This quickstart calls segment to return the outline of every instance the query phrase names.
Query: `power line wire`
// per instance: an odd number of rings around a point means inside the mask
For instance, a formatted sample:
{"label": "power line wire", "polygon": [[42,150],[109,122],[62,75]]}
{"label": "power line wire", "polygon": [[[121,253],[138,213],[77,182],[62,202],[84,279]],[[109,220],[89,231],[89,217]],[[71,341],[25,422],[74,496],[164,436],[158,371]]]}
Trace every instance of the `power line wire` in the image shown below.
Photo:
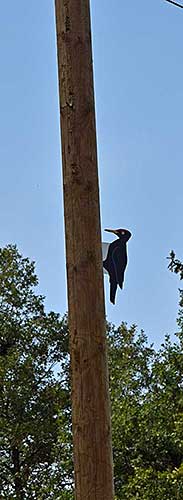
{"label": "power line wire", "polygon": [[165,0],[165,1],[174,5],[180,8],[183,8],[183,5],[180,4],[172,0]]}

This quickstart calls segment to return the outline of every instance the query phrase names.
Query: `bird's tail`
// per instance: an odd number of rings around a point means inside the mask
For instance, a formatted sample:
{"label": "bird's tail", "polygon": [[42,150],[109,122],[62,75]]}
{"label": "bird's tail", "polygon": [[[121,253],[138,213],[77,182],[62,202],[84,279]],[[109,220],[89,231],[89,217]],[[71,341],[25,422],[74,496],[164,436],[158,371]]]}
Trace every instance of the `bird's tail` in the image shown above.
{"label": "bird's tail", "polygon": [[115,303],[115,298],[117,287],[117,283],[113,281],[111,281],[110,284],[110,300],[114,305]]}

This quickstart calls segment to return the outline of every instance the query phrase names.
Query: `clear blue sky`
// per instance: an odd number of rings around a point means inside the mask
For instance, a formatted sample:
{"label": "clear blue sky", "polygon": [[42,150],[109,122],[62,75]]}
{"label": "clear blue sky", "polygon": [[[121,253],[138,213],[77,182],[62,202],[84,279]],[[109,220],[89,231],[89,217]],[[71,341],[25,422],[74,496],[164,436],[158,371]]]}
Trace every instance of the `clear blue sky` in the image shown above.
{"label": "clear blue sky", "polygon": [[[161,0],[103,1],[91,0],[98,145],[102,227],[126,227],[132,231],[133,237],[129,243],[129,260],[124,291],[118,293],[116,307],[109,304],[109,287],[106,279],[106,308],[108,320],[118,324],[123,320],[144,329],[151,341],[160,342],[166,332],[173,333],[176,329],[176,320],[178,297],[178,279],[167,271],[166,257],[173,247],[179,258],[183,258],[182,201],[183,175],[183,149],[182,128],[183,106],[183,72],[182,57],[183,35],[183,11]],[[61,183],[60,146],[54,8],[53,0],[18,0],[14,2],[2,2],[0,22],[1,43],[0,48],[1,71],[0,88],[0,163],[1,167],[0,208],[1,246],[15,242],[23,255],[35,260],[40,281],[40,292],[46,295],[46,307],[63,313],[67,310],[65,266],[62,190]],[[110,241],[110,237],[103,234],[103,241]]]}

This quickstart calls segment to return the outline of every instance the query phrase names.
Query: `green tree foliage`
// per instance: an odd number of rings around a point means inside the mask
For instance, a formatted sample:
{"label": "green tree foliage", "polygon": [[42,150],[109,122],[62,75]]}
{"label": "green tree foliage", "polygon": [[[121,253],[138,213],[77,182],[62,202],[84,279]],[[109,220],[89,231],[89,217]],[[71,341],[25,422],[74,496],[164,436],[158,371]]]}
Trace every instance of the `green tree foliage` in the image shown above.
{"label": "green tree foliage", "polygon": [[[110,380],[112,407],[112,417],[114,456],[114,468],[117,499],[166,500],[181,500],[183,496],[183,299],[182,290],[180,290],[180,305],[178,321],[179,331],[175,342],[171,342],[168,335],[157,353],[152,346],[148,347],[146,337],[143,332],[137,335],[135,326],[129,329],[123,324],[118,329],[109,327]],[[182,263],[175,258],[175,254],[171,252],[169,268],[182,278]]]}
{"label": "green tree foliage", "polygon": [[175,253],[172,250],[170,253],[170,257],[169,255],[168,260],[170,260],[168,267],[170,270],[171,271],[177,274],[179,274],[181,281],[183,278],[183,265],[180,260],[176,259]]}
{"label": "green tree foliage", "polygon": [[183,499],[183,493],[183,401],[182,382],[183,378],[182,335],[178,336],[180,341],[172,344],[168,335],[158,353],[154,351],[152,346],[148,347],[144,334],[135,335],[135,327],[128,330],[125,325],[121,325],[118,330],[114,329],[110,343],[110,382],[111,390],[114,457],[114,468],[117,499],[135,499],[152,500]]}
{"label": "green tree foliage", "polygon": [[[59,314],[45,312],[43,298],[35,294],[37,283],[33,264],[27,259],[23,259],[14,245],[0,250],[0,326],[1,330],[0,351],[1,397],[1,411],[0,416],[2,464],[0,468],[0,483],[2,487],[0,498],[4,499],[73,500],[72,488],[73,478],[70,391],[67,318],[60,319]],[[149,346],[144,332],[138,333],[136,326],[129,328],[124,323],[117,328],[112,325],[107,326],[109,353],[110,390],[111,396],[115,482],[116,500],[182,500],[183,496],[183,377],[183,312],[182,293],[180,290],[179,331],[175,343],[167,336],[159,351],[154,350],[153,344]],[[182,265],[172,254],[170,260],[170,269],[181,275]]]}
{"label": "green tree foliage", "polygon": [[[45,314],[43,297],[35,294],[34,289],[38,283],[33,264],[27,259],[23,259],[15,246],[9,246],[0,250],[0,387],[1,391],[0,420],[1,455],[0,478],[1,491],[0,498],[5,499],[47,499],[56,498],[57,493],[62,491],[72,478],[70,452],[61,437],[63,423],[65,435],[70,432],[70,407],[69,394],[65,380],[68,368],[68,333],[66,317],[60,320],[59,315],[52,312]],[[67,499],[67,495],[59,498]]]}
{"label": "green tree foliage", "polygon": [[[170,252],[170,256],[168,259],[170,260],[168,268],[173,272],[179,275],[181,281],[182,279],[183,281],[183,264],[180,260],[176,259],[175,253],[172,251]],[[180,307],[178,318],[177,322],[181,331],[183,332],[183,289],[179,289],[180,297],[179,305]]]}

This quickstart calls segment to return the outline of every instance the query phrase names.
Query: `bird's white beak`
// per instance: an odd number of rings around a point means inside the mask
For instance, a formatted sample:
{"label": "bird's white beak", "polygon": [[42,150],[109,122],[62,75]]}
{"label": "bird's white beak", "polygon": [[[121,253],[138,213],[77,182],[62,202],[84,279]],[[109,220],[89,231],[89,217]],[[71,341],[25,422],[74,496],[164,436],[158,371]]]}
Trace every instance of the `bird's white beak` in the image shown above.
{"label": "bird's white beak", "polygon": [[116,230],[110,229],[105,229],[105,231],[110,232],[116,234]]}

